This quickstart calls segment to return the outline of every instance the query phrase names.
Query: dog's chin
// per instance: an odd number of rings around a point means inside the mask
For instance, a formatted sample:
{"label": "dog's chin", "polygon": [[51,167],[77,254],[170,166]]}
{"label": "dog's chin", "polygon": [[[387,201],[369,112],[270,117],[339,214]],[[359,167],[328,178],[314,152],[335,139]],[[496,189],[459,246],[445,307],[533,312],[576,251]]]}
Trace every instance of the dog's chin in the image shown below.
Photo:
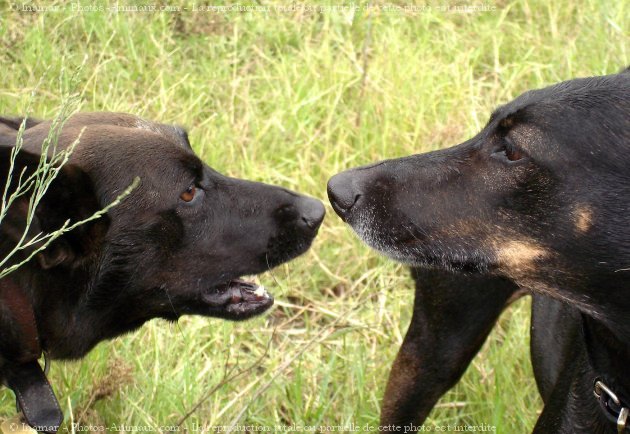
{"label": "dog's chin", "polygon": [[203,291],[201,295],[201,300],[207,308],[207,315],[235,321],[245,320],[260,314],[269,309],[274,303],[274,299],[272,295],[268,293],[264,287],[260,284],[245,280],[240,279],[232,279],[223,283]]}
{"label": "dog's chin", "polygon": [[452,271],[470,273],[484,273],[490,271],[493,267],[491,260],[487,255],[479,251],[471,252],[460,246],[455,246],[447,251],[432,245],[417,238],[411,239],[402,239],[384,234],[378,234],[374,231],[356,231],[361,240],[378,252],[395,261],[413,267],[421,267],[441,269]]}

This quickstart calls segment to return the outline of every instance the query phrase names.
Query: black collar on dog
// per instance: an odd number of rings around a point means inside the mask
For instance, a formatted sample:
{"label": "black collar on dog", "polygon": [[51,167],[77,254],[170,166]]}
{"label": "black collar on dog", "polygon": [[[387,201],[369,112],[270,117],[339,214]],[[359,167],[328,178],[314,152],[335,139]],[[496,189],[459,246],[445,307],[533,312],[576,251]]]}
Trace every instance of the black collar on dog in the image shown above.
{"label": "black collar on dog", "polygon": [[601,380],[597,379],[594,384],[594,394],[598,401],[606,418],[617,425],[618,434],[624,433],[629,426],[630,420],[630,407],[622,402],[613,391],[604,384]]}
{"label": "black collar on dog", "polygon": [[7,360],[3,369],[7,370],[6,380],[8,387],[12,389],[16,395],[18,406],[25,418],[27,423],[38,431],[56,433],[63,420],[63,415],[53,391],[47,379],[38,362],[42,352],[33,306],[29,297],[18,284],[8,277],[4,277],[0,282],[0,302],[7,307],[8,314],[12,317],[13,326],[16,332],[15,342],[11,342],[11,347],[16,348],[18,353]]}

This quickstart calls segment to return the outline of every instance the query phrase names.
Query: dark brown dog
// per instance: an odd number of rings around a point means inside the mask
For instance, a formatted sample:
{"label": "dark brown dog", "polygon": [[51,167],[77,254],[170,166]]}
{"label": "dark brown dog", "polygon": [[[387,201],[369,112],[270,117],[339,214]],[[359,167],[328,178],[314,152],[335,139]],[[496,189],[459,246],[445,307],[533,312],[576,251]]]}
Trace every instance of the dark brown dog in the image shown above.
{"label": "dark brown dog", "polygon": [[[59,149],[69,146],[85,129],[68,165],[64,165],[39,207],[28,237],[59,228],[66,220],[78,221],[107,206],[139,176],[141,184],[119,205],[109,211],[106,216],[64,235],[31,261],[0,281],[0,377],[18,393],[24,411],[38,427],[53,427],[59,414],[49,401],[38,402],[46,392],[35,360],[43,350],[52,358],[73,359],[82,357],[97,343],[133,330],[152,318],[178,319],[181,315],[192,314],[236,320],[247,319],[270,308],[274,299],[257,285],[240,280],[240,276],[262,273],[307,251],[323,219],[325,210],[320,202],[278,187],[226,177],[207,166],[194,154],[183,129],[155,123],[128,114],[94,113],[74,115],[65,125],[59,137]],[[12,190],[20,173],[31,174],[41,158],[37,153],[51,126],[49,122],[28,121],[24,135],[24,150],[18,154],[14,170]],[[9,209],[1,227],[0,257],[4,258],[13,248],[24,230],[29,197],[23,195]],[[0,185],[6,184],[10,155],[21,120],[0,118]],[[12,259],[16,263],[28,254],[28,249]]]}
{"label": "dark brown dog", "polygon": [[630,425],[630,279],[630,85],[630,73],[578,79],[526,93],[495,111],[481,133],[464,143],[445,150],[388,161],[343,172],[330,179],[328,190],[333,209],[371,246],[398,260],[415,266],[416,294],[412,323],[392,369],[384,400],[381,424],[407,426],[421,424],[439,397],[457,382],[491,330],[499,314],[510,301],[530,290],[534,295],[532,321],[532,356],[536,379],[546,406],[534,430],[538,433],[605,433]]}

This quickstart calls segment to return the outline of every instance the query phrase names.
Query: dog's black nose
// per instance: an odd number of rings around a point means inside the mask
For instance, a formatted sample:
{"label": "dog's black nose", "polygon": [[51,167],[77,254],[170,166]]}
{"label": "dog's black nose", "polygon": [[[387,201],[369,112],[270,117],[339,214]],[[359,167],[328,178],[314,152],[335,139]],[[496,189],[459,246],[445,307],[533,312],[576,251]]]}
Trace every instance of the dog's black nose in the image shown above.
{"label": "dog's black nose", "polygon": [[321,201],[307,197],[303,197],[298,204],[299,222],[297,222],[304,225],[309,229],[314,231],[318,229],[324,219],[325,213],[325,208]]}
{"label": "dog's black nose", "polygon": [[334,176],[329,180],[327,188],[329,199],[334,210],[340,217],[344,218],[360,198],[361,194],[354,182],[354,177],[351,171],[345,171]]}

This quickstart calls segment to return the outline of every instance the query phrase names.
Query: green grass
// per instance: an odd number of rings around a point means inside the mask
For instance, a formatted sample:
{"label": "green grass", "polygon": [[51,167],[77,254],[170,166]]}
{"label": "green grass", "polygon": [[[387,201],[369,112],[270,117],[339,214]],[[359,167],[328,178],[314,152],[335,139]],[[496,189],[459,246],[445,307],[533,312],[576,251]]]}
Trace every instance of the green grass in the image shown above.
{"label": "green grass", "polygon": [[[281,185],[324,199],[326,179],[342,169],[380,159],[427,151],[459,143],[482,127],[493,108],[528,89],[575,77],[616,72],[630,61],[628,1],[496,1],[494,11],[466,14],[431,11],[415,14],[395,12],[317,13],[302,11],[286,13],[130,13],[14,12],[0,0],[0,114],[23,114],[38,80],[42,79],[32,108],[39,117],[52,117],[58,110],[65,83],[58,78],[87,60],[81,74],[82,110],[124,111],[189,128],[191,141],[204,160],[223,173]],[[359,242],[329,208],[329,215],[310,253],[261,277],[279,301],[273,312],[261,318],[237,324],[202,318],[183,318],[177,326],[156,320],[135,333],[98,346],[84,361],[54,364],[50,376],[69,422],[163,426],[175,424],[200,401],[199,406],[182,425],[188,429],[233,423],[267,425],[376,425],[387,374],[410,321],[413,291],[405,268],[377,255]],[[525,433],[532,428],[542,404],[537,395],[529,360],[529,302],[524,299],[508,310],[458,386],[442,399],[426,424],[492,424],[501,433]],[[0,393],[0,418],[13,413],[13,395],[4,388]],[[249,372],[224,382],[224,378],[250,366]]]}

